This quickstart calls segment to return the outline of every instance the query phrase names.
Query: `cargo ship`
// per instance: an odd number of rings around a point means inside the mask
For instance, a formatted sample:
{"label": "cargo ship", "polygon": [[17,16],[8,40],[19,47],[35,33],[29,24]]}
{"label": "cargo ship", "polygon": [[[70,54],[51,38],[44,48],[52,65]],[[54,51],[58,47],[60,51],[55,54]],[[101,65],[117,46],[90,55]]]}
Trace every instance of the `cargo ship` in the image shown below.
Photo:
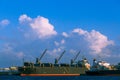
{"label": "cargo ship", "polygon": [[65,52],[64,50],[59,57],[60,58],[56,58],[55,61],[55,63],[41,63],[40,61],[45,53],[46,53],[47,49],[42,53],[42,54],[40,58],[36,58],[36,62],[35,63],[31,62],[24,62],[24,65],[20,67],[18,67],[18,71],[20,72],[20,76],[76,76],[85,75],[85,71],[89,70],[90,69],[90,65],[87,59],[85,58],[82,59],[82,60],[75,62],[75,61],[80,53],[80,51],[78,52],[74,59],[71,59],[71,63],[70,64],[64,63],[58,63],[61,58]]}
{"label": "cargo ship", "polygon": [[120,63],[117,65],[109,65],[111,64],[104,61],[96,61],[96,59],[93,60],[93,66],[89,69],[91,70],[86,71],[86,75],[95,76],[120,76]]}

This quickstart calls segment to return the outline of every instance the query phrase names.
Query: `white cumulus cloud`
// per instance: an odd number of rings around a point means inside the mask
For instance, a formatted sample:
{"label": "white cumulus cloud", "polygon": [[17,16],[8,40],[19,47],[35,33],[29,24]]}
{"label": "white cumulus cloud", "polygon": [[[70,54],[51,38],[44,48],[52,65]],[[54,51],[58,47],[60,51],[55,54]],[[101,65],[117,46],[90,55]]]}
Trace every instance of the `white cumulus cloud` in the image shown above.
{"label": "white cumulus cloud", "polygon": [[43,39],[41,38],[47,38],[57,34],[58,33],[54,30],[54,26],[51,24],[47,18],[40,16],[39,16],[35,18],[31,18],[28,16],[24,14],[25,15],[21,15],[19,18],[19,22],[22,23],[26,23],[27,22],[29,26],[34,32],[34,34],[35,32],[38,37],[39,38]]}
{"label": "white cumulus cloud", "polygon": [[51,24],[50,24],[48,19],[40,16],[37,17],[37,19],[36,17],[32,23],[30,23],[30,25],[35,32],[36,30],[37,35],[38,33],[39,38],[48,37],[54,35],[58,34],[57,33],[54,29],[54,26]]}
{"label": "white cumulus cloud", "polygon": [[94,51],[96,53],[100,53],[101,52],[103,48],[107,47],[108,45],[112,45],[115,43],[111,40],[108,40],[107,36],[104,35],[97,31],[93,30],[90,32],[89,32],[85,30],[81,29],[77,28],[79,29],[74,29],[73,31],[74,33],[78,33],[80,35],[84,36],[84,38],[89,44],[90,49]]}
{"label": "white cumulus cloud", "polygon": [[52,50],[47,52],[49,53],[49,54],[55,58],[59,56],[58,52],[59,53],[63,50],[60,48],[55,48]]}
{"label": "white cumulus cloud", "polygon": [[78,28],[76,29],[74,29],[73,32],[76,33],[81,34],[79,35],[84,35],[85,33],[89,33],[88,32],[82,29]]}
{"label": "white cumulus cloud", "polygon": [[77,51],[73,49],[69,49],[71,50],[69,52],[73,54]]}
{"label": "white cumulus cloud", "polygon": [[6,26],[11,22],[9,20],[5,19],[1,21],[0,20],[0,25],[2,26]]}
{"label": "white cumulus cloud", "polygon": [[61,41],[61,44],[64,44],[65,42],[65,40],[63,38]]}
{"label": "white cumulus cloud", "polygon": [[30,21],[32,21],[32,19],[25,14],[21,15],[19,18],[19,22],[22,23]]}
{"label": "white cumulus cloud", "polygon": [[59,42],[55,41],[54,40],[54,44],[57,46],[59,46]]}
{"label": "white cumulus cloud", "polygon": [[65,37],[69,37],[69,35],[65,32],[64,32],[61,34]]}
{"label": "white cumulus cloud", "polygon": [[60,42],[54,41],[55,46],[61,46],[61,45],[65,44],[65,40],[63,38]]}

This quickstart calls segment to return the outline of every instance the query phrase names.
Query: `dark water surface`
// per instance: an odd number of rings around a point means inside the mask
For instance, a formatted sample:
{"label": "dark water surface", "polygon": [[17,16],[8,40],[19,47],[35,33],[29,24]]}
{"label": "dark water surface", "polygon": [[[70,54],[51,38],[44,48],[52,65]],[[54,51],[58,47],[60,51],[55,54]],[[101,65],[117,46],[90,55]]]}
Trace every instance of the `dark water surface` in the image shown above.
{"label": "dark water surface", "polygon": [[68,77],[28,77],[14,76],[0,76],[0,80],[120,80],[120,76],[78,76],[76,77],[77,76],[72,77],[74,76]]}

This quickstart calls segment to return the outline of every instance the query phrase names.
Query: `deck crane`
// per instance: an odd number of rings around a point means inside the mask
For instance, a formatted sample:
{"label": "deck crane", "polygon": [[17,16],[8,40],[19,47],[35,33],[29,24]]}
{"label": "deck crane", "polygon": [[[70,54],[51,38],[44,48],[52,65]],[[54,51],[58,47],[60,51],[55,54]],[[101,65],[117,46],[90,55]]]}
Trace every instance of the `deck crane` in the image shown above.
{"label": "deck crane", "polygon": [[80,50],[75,57],[74,59],[71,59],[71,64],[73,64],[79,55],[80,54]]}
{"label": "deck crane", "polygon": [[58,64],[58,62],[62,57],[66,51],[64,50],[58,59],[56,57],[55,62],[55,64]]}
{"label": "deck crane", "polygon": [[39,57],[41,58],[36,58],[36,64],[39,64],[40,62],[40,61],[44,55],[46,53],[47,49],[45,49],[41,56]]}

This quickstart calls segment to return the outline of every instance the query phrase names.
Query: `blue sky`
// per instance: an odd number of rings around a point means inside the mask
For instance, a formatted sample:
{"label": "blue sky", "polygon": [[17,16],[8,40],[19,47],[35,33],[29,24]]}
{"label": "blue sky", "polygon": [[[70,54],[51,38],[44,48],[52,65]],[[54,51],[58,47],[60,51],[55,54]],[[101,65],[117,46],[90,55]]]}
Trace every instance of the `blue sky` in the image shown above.
{"label": "blue sky", "polygon": [[[30,60],[34,61],[35,59],[33,58],[40,56],[40,53],[45,50],[44,49],[48,48],[48,51],[45,57],[42,61],[45,62],[49,61],[54,62],[54,58],[59,56],[61,52],[65,49],[67,51],[63,58],[60,62],[69,62],[70,59],[74,57],[77,52],[77,51],[82,50],[81,56],[85,56],[91,61],[93,57],[97,58],[99,54],[100,55],[104,58],[103,59],[108,61],[111,63],[117,63],[120,57],[120,24],[120,1],[118,0],[99,0],[101,1],[95,0],[58,0],[60,1],[52,0],[15,0],[10,0],[12,1],[6,0],[1,0],[0,3],[0,51],[0,61],[1,65],[5,66],[16,65],[21,65],[23,56],[26,60]],[[113,61],[109,60],[113,58]],[[20,63],[17,62],[19,61]]]}

